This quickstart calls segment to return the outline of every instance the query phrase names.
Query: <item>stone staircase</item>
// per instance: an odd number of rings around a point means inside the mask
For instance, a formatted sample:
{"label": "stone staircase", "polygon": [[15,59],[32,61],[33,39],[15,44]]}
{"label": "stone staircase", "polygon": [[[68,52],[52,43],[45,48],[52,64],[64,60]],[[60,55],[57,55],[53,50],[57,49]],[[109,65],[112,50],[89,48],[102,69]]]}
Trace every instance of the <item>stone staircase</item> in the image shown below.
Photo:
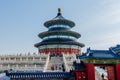
{"label": "stone staircase", "polygon": [[47,68],[47,72],[56,72],[57,71],[62,72],[63,70],[63,65],[64,61],[63,63],[63,57],[56,56],[52,56],[51,58],[50,56],[49,62]]}

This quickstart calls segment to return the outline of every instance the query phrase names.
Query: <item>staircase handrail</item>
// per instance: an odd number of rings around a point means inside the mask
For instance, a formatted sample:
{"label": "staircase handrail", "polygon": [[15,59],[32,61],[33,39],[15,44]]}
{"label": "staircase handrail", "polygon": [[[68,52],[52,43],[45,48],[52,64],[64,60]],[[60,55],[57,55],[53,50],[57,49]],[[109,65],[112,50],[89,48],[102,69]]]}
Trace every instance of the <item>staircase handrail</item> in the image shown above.
{"label": "staircase handrail", "polygon": [[44,72],[48,69],[47,68],[49,61],[50,57],[50,53],[49,52],[46,62],[44,69],[43,73]]}
{"label": "staircase handrail", "polygon": [[63,59],[65,66],[65,70],[68,71],[70,70],[67,64],[67,62],[65,58],[65,54],[63,52]]}

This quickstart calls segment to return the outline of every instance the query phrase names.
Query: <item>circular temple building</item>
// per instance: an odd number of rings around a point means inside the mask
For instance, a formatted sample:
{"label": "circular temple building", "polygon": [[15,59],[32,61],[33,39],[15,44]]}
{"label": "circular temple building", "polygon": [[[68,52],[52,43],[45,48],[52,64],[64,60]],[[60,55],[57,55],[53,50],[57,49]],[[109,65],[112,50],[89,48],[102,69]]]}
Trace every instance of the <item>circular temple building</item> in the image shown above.
{"label": "circular temple building", "polygon": [[78,33],[73,31],[71,31],[71,27],[72,29],[75,25],[75,23],[73,21],[65,19],[62,15],[61,13],[61,9],[59,8],[58,7],[58,12],[56,17],[51,20],[46,21],[44,24],[45,27],[48,28],[48,31],[43,32],[38,35],[42,40],[42,41],[36,44],[35,43],[35,47],[37,47],[39,51],[40,55],[42,53],[48,54],[48,53],[52,54],[61,55],[62,53],[67,54],[65,53],[69,54],[73,54],[72,53],[76,54],[80,54],[81,52],[81,48],[85,46],[83,45],[85,44],[77,42],[76,40],[82,36]]}

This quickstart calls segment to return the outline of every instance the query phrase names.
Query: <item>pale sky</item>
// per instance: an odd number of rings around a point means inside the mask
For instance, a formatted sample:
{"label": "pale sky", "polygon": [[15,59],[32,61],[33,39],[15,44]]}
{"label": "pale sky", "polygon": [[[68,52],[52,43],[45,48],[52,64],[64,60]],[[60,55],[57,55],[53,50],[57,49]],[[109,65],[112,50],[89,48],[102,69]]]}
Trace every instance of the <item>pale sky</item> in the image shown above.
{"label": "pale sky", "polygon": [[62,15],[67,19],[74,21],[76,25],[72,30],[77,32],[81,34],[82,35],[80,39],[77,41],[84,43],[86,46],[81,50],[86,52],[86,48],[90,47],[93,49],[107,49],[112,46],[117,46],[115,45],[120,44],[120,0],[0,0],[0,54],[12,54],[25,53],[32,52],[30,53],[36,52],[37,54],[37,48],[34,47],[34,44],[39,42],[42,40],[37,36],[40,32],[47,31],[47,30],[48,29],[43,26],[44,22],[53,18],[57,15],[57,8],[61,8],[62,10]]}

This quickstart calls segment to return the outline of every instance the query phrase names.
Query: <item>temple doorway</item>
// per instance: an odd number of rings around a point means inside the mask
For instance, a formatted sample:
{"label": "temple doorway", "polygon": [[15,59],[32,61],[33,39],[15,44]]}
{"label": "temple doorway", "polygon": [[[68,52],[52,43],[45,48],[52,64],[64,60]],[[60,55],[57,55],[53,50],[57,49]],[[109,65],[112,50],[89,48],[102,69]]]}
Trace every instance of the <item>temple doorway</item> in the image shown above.
{"label": "temple doorway", "polygon": [[115,70],[113,65],[96,65],[95,68],[95,80],[116,80],[115,77]]}

